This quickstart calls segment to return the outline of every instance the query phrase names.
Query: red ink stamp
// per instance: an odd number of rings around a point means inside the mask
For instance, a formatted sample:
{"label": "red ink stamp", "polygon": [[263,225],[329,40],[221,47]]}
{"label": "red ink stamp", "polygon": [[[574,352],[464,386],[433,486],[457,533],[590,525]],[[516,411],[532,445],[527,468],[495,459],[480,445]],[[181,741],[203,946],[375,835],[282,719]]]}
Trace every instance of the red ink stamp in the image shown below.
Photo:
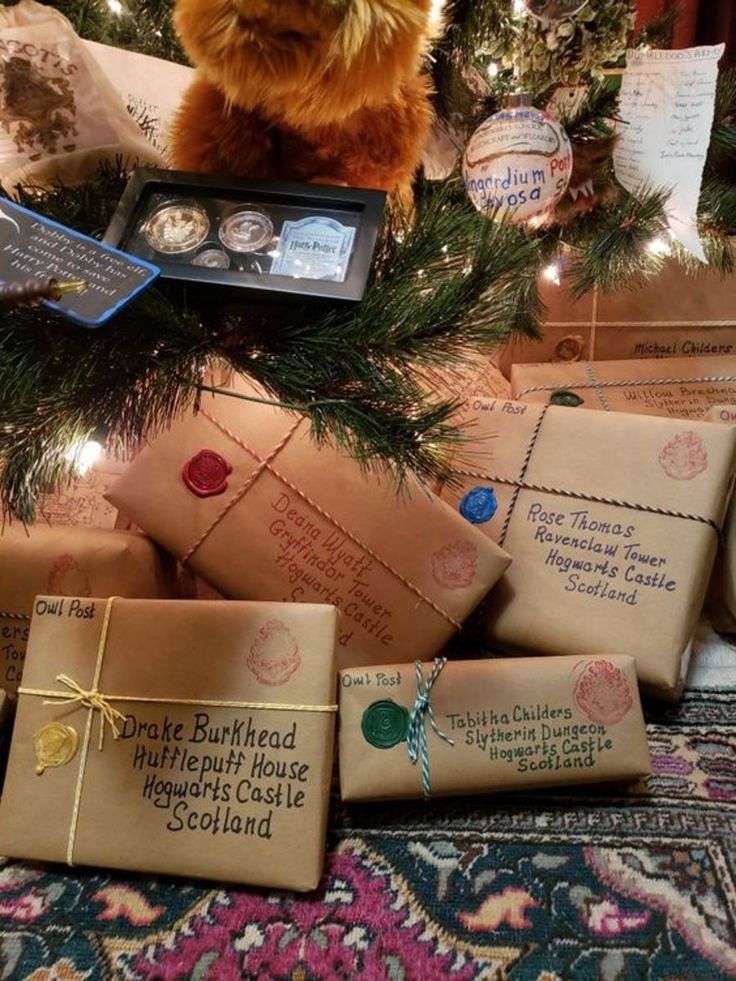
{"label": "red ink stamp", "polygon": [[574,697],[577,705],[593,722],[605,725],[612,725],[618,723],[627,715],[633,704],[633,698],[630,686],[620,669],[607,660],[597,660],[588,664],[576,683]]}
{"label": "red ink stamp", "polygon": [[666,475],[677,480],[690,480],[706,470],[708,465],[708,458],[706,450],[700,437],[693,431],[687,431],[674,436],[662,449],[659,456],[660,466]]}
{"label": "red ink stamp", "polygon": [[252,645],[246,662],[247,666],[262,684],[274,687],[282,685],[287,682],[302,663],[297,642],[285,624],[277,619],[270,619],[260,628]]}
{"label": "red ink stamp", "polygon": [[444,546],[431,555],[432,576],[440,587],[447,589],[460,589],[468,587],[474,582],[477,571],[478,555],[476,546],[468,541],[458,541]]}
{"label": "red ink stamp", "polygon": [[46,590],[49,595],[57,595],[88,597],[92,595],[92,590],[89,578],[71,554],[65,553],[58,556],[53,563],[46,580]]}
{"label": "red ink stamp", "polygon": [[189,490],[199,497],[206,497],[222,494],[227,488],[227,477],[232,471],[232,467],[220,454],[212,450],[202,449],[182,466],[182,478]]}

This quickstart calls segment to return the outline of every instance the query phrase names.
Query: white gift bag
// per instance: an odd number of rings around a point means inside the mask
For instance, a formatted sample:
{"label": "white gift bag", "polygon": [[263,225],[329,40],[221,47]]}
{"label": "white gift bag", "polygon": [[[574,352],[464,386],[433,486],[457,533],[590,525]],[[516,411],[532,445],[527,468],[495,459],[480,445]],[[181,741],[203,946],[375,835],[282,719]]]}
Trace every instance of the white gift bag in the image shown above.
{"label": "white gift bag", "polygon": [[20,182],[43,186],[58,180],[68,183],[80,182],[93,174],[101,160],[121,157],[130,164],[164,165],[162,157],[146,140],[142,131],[129,114],[114,88],[74,31],[69,21],[59,11],[31,0],[22,0],[15,7],[0,6],[0,180],[8,193]]}

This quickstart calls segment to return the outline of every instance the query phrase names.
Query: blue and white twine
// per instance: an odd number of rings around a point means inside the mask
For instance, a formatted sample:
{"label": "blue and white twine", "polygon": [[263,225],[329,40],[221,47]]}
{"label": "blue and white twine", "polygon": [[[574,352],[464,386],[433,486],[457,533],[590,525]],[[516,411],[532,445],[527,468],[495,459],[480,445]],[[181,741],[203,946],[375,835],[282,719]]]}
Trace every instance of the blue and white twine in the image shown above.
{"label": "blue and white twine", "polygon": [[434,684],[447,663],[447,658],[435,658],[429,677],[425,681],[422,662],[415,662],[417,693],[415,702],[410,714],[407,736],[407,747],[410,760],[414,765],[421,758],[423,793],[425,799],[429,799],[431,794],[430,769],[425,716],[428,715],[431,726],[435,733],[449,745],[454,745],[453,740],[438,728],[430,696]]}

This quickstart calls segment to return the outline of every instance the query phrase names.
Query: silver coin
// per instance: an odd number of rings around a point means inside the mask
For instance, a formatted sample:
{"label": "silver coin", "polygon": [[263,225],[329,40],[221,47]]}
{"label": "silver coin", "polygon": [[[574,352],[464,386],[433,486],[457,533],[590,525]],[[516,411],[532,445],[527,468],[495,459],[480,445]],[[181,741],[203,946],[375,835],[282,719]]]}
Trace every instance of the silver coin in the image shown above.
{"label": "silver coin", "polygon": [[209,268],[229,269],[230,265],[230,259],[226,253],[220,249],[215,247],[203,249],[192,261],[192,265]]}
{"label": "silver coin", "polygon": [[243,209],[235,211],[224,218],[219,229],[219,238],[226,247],[235,252],[254,252],[270,241],[273,235],[273,225],[268,215],[260,211]]}
{"label": "silver coin", "polygon": [[142,232],[149,245],[158,252],[166,254],[178,254],[192,250],[204,241],[209,231],[210,224],[206,211],[199,205],[187,202],[174,202],[159,208],[144,224]]}

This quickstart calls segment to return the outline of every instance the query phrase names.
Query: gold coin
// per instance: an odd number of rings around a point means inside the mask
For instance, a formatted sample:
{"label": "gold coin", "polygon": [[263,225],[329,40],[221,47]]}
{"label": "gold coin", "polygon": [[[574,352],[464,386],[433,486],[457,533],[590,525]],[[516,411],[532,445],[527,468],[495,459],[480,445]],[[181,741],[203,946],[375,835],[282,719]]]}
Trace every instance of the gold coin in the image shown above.
{"label": "gold coin", "polygon": [[52,722],[45,725],[33,735],[34,747],[37,760],[36,772],[41,775],[46,769],[65,765],[73,759],[77,751],[78,745],[78,733],[73,727],[57,722]]}
{"label": "gold coin", "polygon": [[141,232],[152,249],[165,254],[178,254],[189,251],[197,247],[206,239],[210,224],[206,211],[197,204],[184,201],[167,204],[155,211],[142,227]]}

